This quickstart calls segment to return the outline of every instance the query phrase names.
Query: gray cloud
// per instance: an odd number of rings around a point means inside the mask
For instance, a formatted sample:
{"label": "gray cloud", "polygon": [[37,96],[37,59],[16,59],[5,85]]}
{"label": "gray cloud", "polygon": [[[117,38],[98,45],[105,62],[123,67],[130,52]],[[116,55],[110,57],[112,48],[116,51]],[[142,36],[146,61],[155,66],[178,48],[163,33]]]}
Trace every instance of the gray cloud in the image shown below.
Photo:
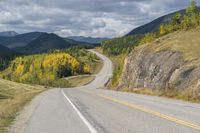
{"label": "gray cloud", "polygon": [[182,1],[168,0],[30,0],[2,0],[0,3],[0,30],[4,31],[7,30],[14,30],[21,33],[25,32],[36,31],[40,31],[53,32],[58,34],[62,36],[74,36],[78,35],[89,36],[98,36],[105,37],[103,36],[111,37],[120,36],[128,32],[132,29],[138,26],[146,23],[156,18],[168,13],[185,8],[188,4],[189,0]]}

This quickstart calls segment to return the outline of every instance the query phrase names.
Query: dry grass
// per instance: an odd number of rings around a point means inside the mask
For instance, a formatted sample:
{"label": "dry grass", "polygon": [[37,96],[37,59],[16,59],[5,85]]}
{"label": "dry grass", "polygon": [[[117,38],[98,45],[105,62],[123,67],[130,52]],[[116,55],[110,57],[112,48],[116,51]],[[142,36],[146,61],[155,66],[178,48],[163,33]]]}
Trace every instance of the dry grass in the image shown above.
{"label": "dry grass", "polygon": [[116,89],[116,88],[118,85],[119,84],[121,75],[122,75],[124,64],[125,59],[127,55],[125,54],[120,54],[122,55],[114,56],[109,56],[109,57],[111,60],[113,64],[113,76],[111,80],[108,85],[108,87],[112,89]]}
{"label": "dry grass", "polygon": [[100,47],[96,47],[95,50],[96,51],[102,54],[103,54],[103,49]]}
{"label": "dry grass", "polygon": [[200,103],[200,95],[196,94],[195,95],[193,94],[197,92],[195,92],[190,90],[186,91],[180,91],[173,89],[167,89],[163,90],[155,89],[154,90],[147,88],[142,88],[126,89],[127,88],[123,89],[123,91],[128,92],[139,94],[147,95],[156,96],[164,97],[169,98],[180,100],[192,102],[196,103]]}
{"label": "dry grass", "polygon": [[26,103],[28,102],[35,96],[41,92],[45,90],[46,89],[40,86],[33,86],[17,83],[5,80],[0,79],[0,133],[4,132],[5,127],[9,126],[14,119],[17,114],[17,112],[21,110]]}
{"label": "dry grass", "polygon": [[170,49],[171,50],[177,51],[182,53],[183,57],[186,61],[199,60],[199,63],[195,64],[199,66],[200,66],[200,30],[196,29],[195,30],[185,31],[181,31],[173,33],[170,34],[160,38],[155,41],[154,43],[150,44],[150,47],[155,50],[157,51],[166,50]]}
{"label": "dry grass", "polygon": [[92,68],[91,74],[93,74],[94,75],[99,73],[103,66],[103,64],[102,60],[99,60],[91,64],[91,68]]}
{"label": "dry grass", "polygon": [[90,75],[92,76],[83,76],[85,75],[81,76],[80,74],[80,76],[72,78],[71,78],[67,80],[72,87],[76,87],[85,85],[91,82],[95,79],[95,76]]}

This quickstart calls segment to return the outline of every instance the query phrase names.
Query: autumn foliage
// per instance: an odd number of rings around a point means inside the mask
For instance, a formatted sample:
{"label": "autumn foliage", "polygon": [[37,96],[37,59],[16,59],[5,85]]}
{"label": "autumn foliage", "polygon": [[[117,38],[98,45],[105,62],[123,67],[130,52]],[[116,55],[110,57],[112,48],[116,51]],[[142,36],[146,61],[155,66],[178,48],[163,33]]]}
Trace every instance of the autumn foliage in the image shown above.
{"label": "autumn foliage", "polygon": [[19,57],[12,61],[10,65],[7,70],[4,71],[3,77],[7,79],[13,80],[18,82],[27,83],[42,84],[47,85],[51,82],[61,78],[73,75],[88,73],[90,73],[91,69],[89,65],[79,61],[74,57],[67,53],[62,52],[60,53],[53,53],[47,54],[33,55],[21,57]]}

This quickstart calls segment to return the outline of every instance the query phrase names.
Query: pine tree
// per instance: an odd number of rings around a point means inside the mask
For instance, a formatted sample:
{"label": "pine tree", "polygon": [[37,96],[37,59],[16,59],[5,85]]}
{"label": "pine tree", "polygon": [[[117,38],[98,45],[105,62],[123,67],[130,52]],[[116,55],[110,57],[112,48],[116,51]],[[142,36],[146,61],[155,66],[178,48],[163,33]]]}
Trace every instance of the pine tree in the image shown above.
{"label": "pine tree", "polygon": [[190,4],[186,10],[186,13],[190,16],[191,16],[196,13],[198,13],[198,9],[196,0],[192,0]]}

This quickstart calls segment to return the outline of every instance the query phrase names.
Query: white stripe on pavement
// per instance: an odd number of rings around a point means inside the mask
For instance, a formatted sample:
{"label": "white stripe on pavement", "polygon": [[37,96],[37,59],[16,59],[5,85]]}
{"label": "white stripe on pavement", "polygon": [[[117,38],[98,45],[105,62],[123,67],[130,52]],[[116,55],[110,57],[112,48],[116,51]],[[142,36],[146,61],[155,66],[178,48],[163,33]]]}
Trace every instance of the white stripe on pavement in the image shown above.
{"label": "white stripe on pavement", "polygon": [[71,105],[75,111],[84,123],[88,128],[89,129],[91,133],[98,133],[98,132],[89,122],[82,114],[77,108],[71,101],[64,92],[62,88],[61,91],[63,95],[66,99]]}

